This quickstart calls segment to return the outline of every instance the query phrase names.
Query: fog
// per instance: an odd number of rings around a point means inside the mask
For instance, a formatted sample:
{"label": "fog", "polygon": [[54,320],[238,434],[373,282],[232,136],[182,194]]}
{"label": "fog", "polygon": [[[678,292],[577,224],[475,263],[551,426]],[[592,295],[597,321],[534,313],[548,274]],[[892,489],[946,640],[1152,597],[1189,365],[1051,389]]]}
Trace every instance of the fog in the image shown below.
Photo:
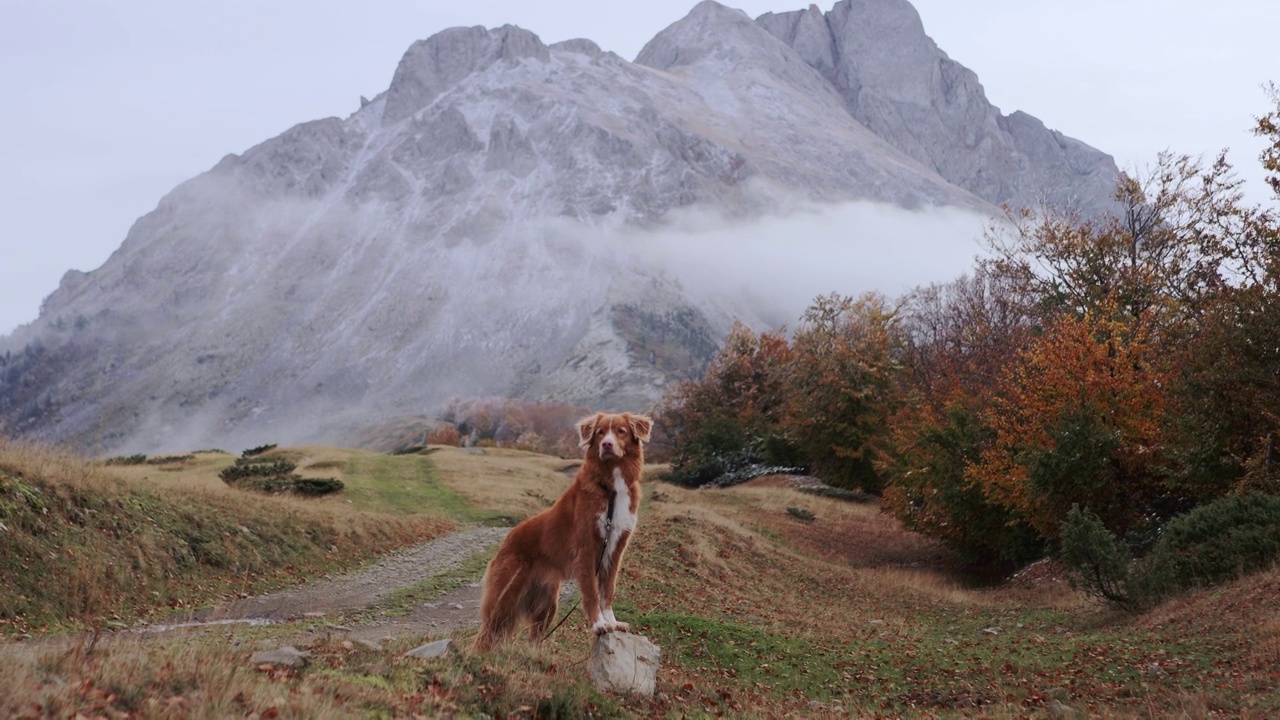
{"label": "fog", "polygon": [[672,212],[661,228],[623,231],[620,238],[650,263],[675,277],[690,292],[724,299],[748,309],[770,326],[793,325],[816,295],[833,292],[851,296],[874,290],[893,298],[919,285],[952,280],[971,268],[982,249],[981,238],[994,219],[970,211],[948,207],[911,210],[880,203],[861,201],[836,204],[796,203],[779,215],[745,220],[727,218],[719,212],[701,209]]}

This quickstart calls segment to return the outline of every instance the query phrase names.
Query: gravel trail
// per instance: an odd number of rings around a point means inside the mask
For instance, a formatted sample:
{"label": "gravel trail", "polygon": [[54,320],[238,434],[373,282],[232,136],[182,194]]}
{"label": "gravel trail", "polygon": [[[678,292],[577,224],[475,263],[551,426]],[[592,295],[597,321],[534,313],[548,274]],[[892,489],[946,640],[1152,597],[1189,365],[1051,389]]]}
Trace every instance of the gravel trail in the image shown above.
{"label": "gravel trail", "polygon": [[[341,615],[377,606],[395,591],[456,568],[470,556],[484,551],[504,538],[510,529],[483,527],[447,535],[384,557],[373,564],[355,572],[264,595],[247,598],[196,612],[185,620],[150,627],[155,630],[237,622],[251,623],[264,622],[277,623],[306,618],[332,617],[337,622]],[[440,634],[471,626],[478,622],[480,591],[478,582],[451,592],[435,601],[418,606],[405,615],[387,616],[339,626],[352,637],[377,641],[412,634]]]}

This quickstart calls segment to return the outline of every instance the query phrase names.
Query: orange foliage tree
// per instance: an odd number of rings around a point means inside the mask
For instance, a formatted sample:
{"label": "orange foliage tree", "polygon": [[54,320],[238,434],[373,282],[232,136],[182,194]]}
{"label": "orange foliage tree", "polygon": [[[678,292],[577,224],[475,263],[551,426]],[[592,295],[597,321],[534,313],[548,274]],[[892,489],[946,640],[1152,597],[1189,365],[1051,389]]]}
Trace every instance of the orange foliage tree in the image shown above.
{"label": "orange foliage tree", "polygon": [[887,444],[889,419],[901,400],[895,375],[901,367],[901,335],[895,310],[882,295],[868,294],[855,300],[835,294],[817,297],[805,314],[792,340],[792,360],[786,380],[783,420],[786,434],[815,474],[831,485],[878,493],[883,489],[883,478],[877,466]]}
{"label": "orange foliage tree", "polygon": [[700,485],[730,471],[754,464],[793,465],[798,461],[794,451],[784,437],[780,421],[784,394],[784,379],[792,358],[791,348],[782,332],[756,332],[740,323],[735,323],[722,348],[714,357],[703,377],[682,383],[663,402],[657,412],[655,447],[671,457],[673,479],[686,484]]}
{"label": "orange foliage tree", "polygon": [[1038,534],[1014,511],[991,500],[965,476],[966,468],[978,461],[995,436],[983,412],[1005,370],[1028,339],[1031,327],[1025,302],[1006,279],[981,269],[947,284],[919,288],[907,297],[902,316],[906,339],[905,366],[900,378],[906,398],[891,420],[890,449],[881,463],[888,485],[883,494],[884,506],[908,528],[945,540],[970,563],[1016,562],[1039,556],[1043,543]]}
{"label": "orange foliage tree", "polygon": [[1104,304],[1080,317],[1061,313],[1016,359],[983,416],[994,432],[994,439],[978,461],[967,468],[965,477],[996,503],[1020,515],[1045,538],[1056,536],[1061,521],[1074,503],[1093,510],[1111,528],[1121,531],[1140,529],[1162,499],[1168,374],[1147,324],[1122,320],[1114,305]]}

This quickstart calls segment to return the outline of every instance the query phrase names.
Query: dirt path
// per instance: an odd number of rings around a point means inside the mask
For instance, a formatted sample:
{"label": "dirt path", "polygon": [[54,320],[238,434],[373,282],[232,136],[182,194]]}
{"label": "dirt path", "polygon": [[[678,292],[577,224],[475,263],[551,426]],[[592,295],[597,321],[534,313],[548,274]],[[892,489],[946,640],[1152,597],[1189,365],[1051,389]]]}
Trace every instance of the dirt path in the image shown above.
{"label": "dirt path", "polygon": [[478,582],[455,590],[434,601],[415,606],[407,613],[348,621],[344,615],[374,608],[387,599],[396,590],[410,586],[458,567],[470,556],[482,552],[505,537],[508,528],[478,528],[448,535],[388,556],[357,572],[196,612],[184,620],[150,627],[152,631],[240,622],[284,623],[292,620],[325,618],[328,632],[339,632],[350,638],[375,641],[406,636],[442,635],[474,625],[479,617],[480,586]]}

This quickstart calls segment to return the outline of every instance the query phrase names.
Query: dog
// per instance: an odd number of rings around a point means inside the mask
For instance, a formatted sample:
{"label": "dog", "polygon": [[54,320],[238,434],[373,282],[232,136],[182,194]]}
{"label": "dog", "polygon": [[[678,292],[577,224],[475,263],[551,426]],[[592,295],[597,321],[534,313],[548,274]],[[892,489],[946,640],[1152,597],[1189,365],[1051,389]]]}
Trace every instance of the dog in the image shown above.
{"label": "dog", "polygon": [[609,414],[601,412],[576,423],[585,458],[572,483],[552,507],[518,524],[508,535],[487,568],[483,584],[480,629],[473,647],[480,653],[515,634],[525,622],[530,622],[530,639],[536,643],[545,637],[557,613],[561,583],[572,578],[578,582],[583,609],[595,635],[630,629],[628,624],[616,620],[612,607],[620,563],[629,539],[636,527],[643,459],[643,446],[650,438],[652,419],[631,413]]}

